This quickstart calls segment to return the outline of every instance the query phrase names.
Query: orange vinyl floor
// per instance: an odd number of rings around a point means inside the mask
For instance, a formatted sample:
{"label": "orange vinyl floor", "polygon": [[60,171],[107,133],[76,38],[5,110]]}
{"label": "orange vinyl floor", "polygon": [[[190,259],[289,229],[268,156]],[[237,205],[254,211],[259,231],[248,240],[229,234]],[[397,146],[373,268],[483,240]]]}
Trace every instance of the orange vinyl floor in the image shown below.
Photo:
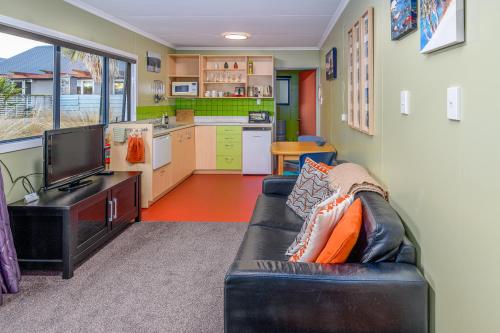
{"label": "orange vinyl floor", "polygon": [[156,202],[150,208],[142,210],[142,221],[147,222],[249,222],[258,196],[261,192],[263,176],[219,175],[193,175]]}

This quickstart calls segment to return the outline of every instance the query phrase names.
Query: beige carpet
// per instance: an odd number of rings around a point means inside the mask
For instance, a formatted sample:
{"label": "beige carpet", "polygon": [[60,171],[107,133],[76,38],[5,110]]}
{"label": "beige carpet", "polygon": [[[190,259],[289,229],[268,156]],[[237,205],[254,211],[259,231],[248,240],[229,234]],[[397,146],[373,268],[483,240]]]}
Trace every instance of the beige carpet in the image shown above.
{"label": "beige carpet", "polygon": [[235,255],[247,226],[245,223],[144,223],[134,224],[78,268],[73,279],[63,281],[59,275],[23,276],[20,294],[5,296],[4,305],[0,308],[0,331],[5,332],[200,332],[223,332],[223,284],[225,274]]}

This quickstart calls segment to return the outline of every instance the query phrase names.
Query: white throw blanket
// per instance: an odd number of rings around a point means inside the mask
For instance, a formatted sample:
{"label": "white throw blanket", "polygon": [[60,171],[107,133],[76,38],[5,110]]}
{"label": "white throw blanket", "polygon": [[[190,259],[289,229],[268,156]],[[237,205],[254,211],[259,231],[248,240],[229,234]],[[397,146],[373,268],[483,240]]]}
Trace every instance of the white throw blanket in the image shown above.
{"label": "white throw blanket", "polygon": [[355,194],[364,191],[369,191],[379,193],[387,200],[388,198],[388,193],[376,180],[371,177],[366,169],[359,165],[352,163],[343,163],[330,170],[328,174],[329,186],[331,190],[340,193],[340,195]]}

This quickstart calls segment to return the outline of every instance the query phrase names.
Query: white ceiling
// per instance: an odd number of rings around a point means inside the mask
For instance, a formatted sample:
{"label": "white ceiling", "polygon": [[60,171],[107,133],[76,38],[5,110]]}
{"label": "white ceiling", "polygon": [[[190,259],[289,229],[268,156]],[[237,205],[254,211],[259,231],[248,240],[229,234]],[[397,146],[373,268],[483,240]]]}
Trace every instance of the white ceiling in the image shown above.
{"label": "white ceiling", "polygon": [[[319,48],[348,1],[344,0],[64,0],[67,2],[175,48],[223,47],[230,48],[260,48]],[[224,39],[221,34],[225,32],[246,32],[251,34],[251,39],[244,41],[232,41]]]}

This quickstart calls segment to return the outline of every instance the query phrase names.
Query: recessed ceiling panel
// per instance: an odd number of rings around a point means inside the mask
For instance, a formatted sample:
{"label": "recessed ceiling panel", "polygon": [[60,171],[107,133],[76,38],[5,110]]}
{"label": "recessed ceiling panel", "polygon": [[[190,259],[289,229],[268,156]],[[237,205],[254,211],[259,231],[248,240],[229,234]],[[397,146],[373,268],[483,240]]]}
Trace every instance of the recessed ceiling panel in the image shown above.
{"label": "recessed ceiling panel", "polygon": [[[71,0],[67,2],[80,5],[90,11],[95,9],[172,44],[177,47],[317,47],[319,42],[339,4],[341,0],[254,0],[250,1],[238,0],[133,0]],[[251,38],[244,41],[231,41],[223,38],[222,33],[232,31],[251,33]]]}

